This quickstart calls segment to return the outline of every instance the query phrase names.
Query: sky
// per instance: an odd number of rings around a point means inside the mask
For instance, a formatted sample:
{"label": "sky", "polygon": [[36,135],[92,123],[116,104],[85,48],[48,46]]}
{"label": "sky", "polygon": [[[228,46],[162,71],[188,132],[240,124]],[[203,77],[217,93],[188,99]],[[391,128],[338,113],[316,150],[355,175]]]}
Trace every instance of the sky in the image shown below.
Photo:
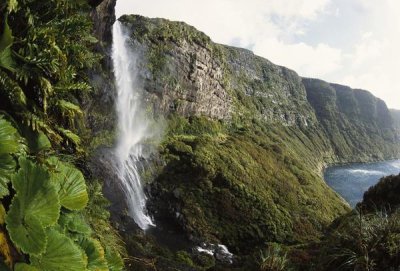
{"label": "sky", "polygon": [[117,17],[123,14],[138,14],[149,17],[159,17],[186,22],[210,36],[214,42],[250,49],[256,54],[268,59],[276,64],[285,66],[294,70],[301,76],[317,78],[371,91],[374,95],[386,101],[389,107],[400,109],[400,0],[200,0],[118,0],[116,9]]}

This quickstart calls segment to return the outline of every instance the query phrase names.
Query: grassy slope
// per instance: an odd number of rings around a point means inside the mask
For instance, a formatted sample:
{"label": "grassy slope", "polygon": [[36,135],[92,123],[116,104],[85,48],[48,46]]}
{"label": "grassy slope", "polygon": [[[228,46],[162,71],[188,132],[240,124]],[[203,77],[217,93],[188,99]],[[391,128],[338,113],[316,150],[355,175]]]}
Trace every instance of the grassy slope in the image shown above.
{"label": "grassy slope", "polygon": [[[290,136],[296,131],[282,127],[271,127],[254,124],[246,129],[229,129],[218,123],[202,118],[193,118],[189,121],[176,116],[171,123],[170,135],[164,143],[163,155],[167,158],[167,165],[161,172],[153,184],[159,209],[166,209],[161,214],[172,215],[166,207],[173,206],[173,210],[183,215],[182,225],[187,233],[215,241],[221,241],[231,247],[236,252],[245,253],[258,246],[263,246],[269,241],[288,243],[300,242],[318,238],[319,231],[338,215],[346,211],[347,207],[334,192],[330,190],[319,176],[311,170],[307,166],[298,156],[294,148],[302,143]],[[165,206],[166,201],[171,206]]]}

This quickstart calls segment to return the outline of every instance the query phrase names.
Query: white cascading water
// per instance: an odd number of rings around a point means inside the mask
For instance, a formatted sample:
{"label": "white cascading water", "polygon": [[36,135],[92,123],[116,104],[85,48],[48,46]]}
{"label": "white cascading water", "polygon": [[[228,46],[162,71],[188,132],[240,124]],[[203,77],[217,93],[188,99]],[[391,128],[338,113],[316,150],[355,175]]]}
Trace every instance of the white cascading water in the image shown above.
{"label": "white cascading water", "polygon": [[140,165],[140,160],[143,156],[142,149],[142,143],[149,135],[149,124],[146,120],[144,111],[141,107],[142,95],[142,88],[138,86],[137,78],[137,63],[138,57],[130,49],[128,43],[129,37],[124,33],[124,29],[120,22],[116,21],[113,27],[113,38],[112,57],[117,89],[117,98],[116,105],[118,117],[119,136],[116,149],[117,165],[117,173],[124,191],[128,207],[129,214],[143,231],[150,226],[154,225],[146,210],[146,197],[144,193],[138,169]]}

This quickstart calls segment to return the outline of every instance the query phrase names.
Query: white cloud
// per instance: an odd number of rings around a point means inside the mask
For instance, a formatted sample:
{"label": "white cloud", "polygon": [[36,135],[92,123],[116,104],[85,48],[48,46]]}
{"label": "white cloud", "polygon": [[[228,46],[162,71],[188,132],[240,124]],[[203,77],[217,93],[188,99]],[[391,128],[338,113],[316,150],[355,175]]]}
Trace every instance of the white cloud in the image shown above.
{"label": "white cloud", "polygon": [[256,54],[264,56],[268,55],[270,60],[281,65],[289,67],[297,71],[301,71],[302,75],[310,77],[322,77],[335,71],[342,67],[342,51],[322,43],[321,43],[314,47],[303,43],[287,44],[275,39],[266,39],[256,43],[253,49]]}
{"label": "white cloud", "polygon": [[385,100],[389,107],[400,108],[400,82],[399,77],[400,55],[400,18],[398,12],[400,9],[400,2],[392,0],[357,0],[362,4],[365,9],[365,16],[368,16],[368,23],[365,27],[359,31],[365,31],[357,44],[355,44],[352,51],[346,60],[347,74],[340,78],[341,82],[355,87],[369,90],[379,97]]}

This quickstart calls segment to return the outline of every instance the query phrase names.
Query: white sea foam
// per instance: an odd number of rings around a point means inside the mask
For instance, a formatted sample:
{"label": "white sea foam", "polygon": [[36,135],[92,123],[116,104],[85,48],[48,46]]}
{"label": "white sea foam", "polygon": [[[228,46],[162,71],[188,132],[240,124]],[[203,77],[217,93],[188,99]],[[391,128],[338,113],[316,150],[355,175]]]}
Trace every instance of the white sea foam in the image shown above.
{"label": "white sea foam", "polygon": [[370,175],[383,175],[381,176],[387,175],[384,172],[375,170],[371,170],[357,169],[350,169],[347,171],[351,174],[355,174]]}
{"label": "white sea foam", "polygon": [[400,169],[400,160],[395,160],[389,163],[389,164],[395,168]]}

